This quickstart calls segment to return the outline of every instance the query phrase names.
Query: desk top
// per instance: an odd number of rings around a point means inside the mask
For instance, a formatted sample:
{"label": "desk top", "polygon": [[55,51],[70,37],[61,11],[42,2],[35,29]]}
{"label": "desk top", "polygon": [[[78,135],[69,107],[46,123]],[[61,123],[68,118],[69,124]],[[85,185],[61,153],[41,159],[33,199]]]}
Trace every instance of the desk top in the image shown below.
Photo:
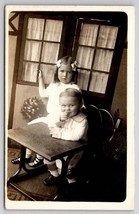
{"label": "desk top", "polygon": [[51,137],[47,124],[43,123],[35,123],[37,124],[27,125],[23,127],[22,127],[11,129],[8,130],[8,137],[13,140],[31,150],[39,154],[45,158],[50,161],[52,161],[65,156],[84,149],[88,144],[84,142],[70,141],[54,138]]}

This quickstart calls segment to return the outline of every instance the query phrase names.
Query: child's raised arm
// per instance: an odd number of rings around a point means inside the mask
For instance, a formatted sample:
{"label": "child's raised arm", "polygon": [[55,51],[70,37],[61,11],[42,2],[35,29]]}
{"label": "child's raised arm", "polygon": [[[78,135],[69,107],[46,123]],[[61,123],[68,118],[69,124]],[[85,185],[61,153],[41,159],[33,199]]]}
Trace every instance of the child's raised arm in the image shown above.
{"label": "child's raised arm", "polygon": [[45,86],[43,78],[43,75],[41,70],[38,71],[38,76],[39,88],[39,92],[41,97],[43,97],[43,93],[44,93]]}

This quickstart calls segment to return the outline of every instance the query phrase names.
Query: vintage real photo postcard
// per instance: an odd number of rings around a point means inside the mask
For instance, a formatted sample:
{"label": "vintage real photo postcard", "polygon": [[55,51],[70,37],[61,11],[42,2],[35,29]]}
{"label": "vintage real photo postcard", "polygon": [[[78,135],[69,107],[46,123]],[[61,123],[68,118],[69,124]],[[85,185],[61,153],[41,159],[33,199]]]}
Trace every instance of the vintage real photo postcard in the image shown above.
{"label": "vintage real photo postcard", "polygon": [[7,209],[71,210],[134,210],[135,179],[134,175],[135,171],[134,164],[135,157],[134,144],[134,98],[135,52],[135,21],[134,6],[68,6],[57,5],[53,6],[43,5],[6,5],[5,10],[5,126],[5,207]]}

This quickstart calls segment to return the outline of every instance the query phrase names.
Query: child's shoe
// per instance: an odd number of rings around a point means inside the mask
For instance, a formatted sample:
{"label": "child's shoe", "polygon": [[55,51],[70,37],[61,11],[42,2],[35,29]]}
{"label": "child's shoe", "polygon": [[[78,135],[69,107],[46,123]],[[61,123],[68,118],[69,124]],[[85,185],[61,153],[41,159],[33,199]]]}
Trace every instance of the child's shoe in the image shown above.
{"label": "child's shoe", "polygon": [[[19,157],[17,158],[16,158],[10,161],[14,164],[20,164],[21,158]],[[29,163],[31,159],[31,157],[27,158],[25,158],[25,163]]]}
{"label": "child's shoe", "polygon": [[44,180],[44,184],[48,186],[59,184],[61,180],[61,176],[60,175],[57,177],[54,176],[50,174],[49,177]]}
{"label": "child's shoe", "polygon": [[77,181],[75,174],[75,169],[73,168],[69,169],[68,169],[66,177],[69,184],[74,183],[78,182]]}
{"label": "child's shoe", "polygon": [[38,159],[36,156],[35,158],[32,163],[31,161],[28,165],[31,167],[37,167],[41,165],[43,165],[43,159]]}

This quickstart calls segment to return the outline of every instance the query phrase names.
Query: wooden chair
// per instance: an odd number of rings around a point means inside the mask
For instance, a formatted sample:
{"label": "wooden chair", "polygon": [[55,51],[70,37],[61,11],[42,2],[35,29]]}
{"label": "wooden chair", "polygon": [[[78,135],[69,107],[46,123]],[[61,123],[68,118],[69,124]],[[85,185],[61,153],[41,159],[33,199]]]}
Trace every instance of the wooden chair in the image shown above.
{"label": "wooden chair", "polygon": [[96,153],[99,147],[99,146],[101,135],[100,136],[101,131],[102,121],[102,117],[100,112],[98,108],[94,105],[89,105],[85,110],[84,114],[85,113],[86,114],[88,122],[89,127],[88,132],[88,138],[89,148],[90,146],[89,151],[90,149],[91,148],[92,153]]}
{"label": "wooden chair", "polygon": [[108,139],[109,140],[112,136],[114,132],[115,125],[114,123],[114,119],[112,115],[108,110],[104,109],[99,109],[100,115],[101,113],[102,121],[102,138],[103,138],[102,140]]}
{"label": "wooden chair", "polygon": [[101,136],[102,118],[101,113],[97,107],[93,105],[90,105],[83,109],[83,112],[87,117],[89,127],[88,132],[88,146],[84,153],[83,157],[79,164],[77,171],[77,174],[79,178],[78,180],[81,181],[85,182],[90,178],[89,171],[90,164],[92,168],[95,166],[93,166],[95,162],[96,156],[100,151],[98,150],[102,147],[100,146],[101,142]]}
{"label": "wooden chair", "polygon": [[[88,141],[89,145],[87,149],[84,154],[82,161],[80,162],[79,169],[79,180],[82,176],[82,179],[86,182],[92,178],[97,170],[98,166],[99,164],[100,166],[103,159],[103,143],[106,139],[109,140],[113,135],[115,126],[114,125],[114,121],[113,117],[111,113],[105,109],[100,109],[98,108],[94,105],[89,105],[86,109],[82,110],[87,117],[89,126],[88,133]],[[94,170],[90,170],[90,169],[90,168]]]}

